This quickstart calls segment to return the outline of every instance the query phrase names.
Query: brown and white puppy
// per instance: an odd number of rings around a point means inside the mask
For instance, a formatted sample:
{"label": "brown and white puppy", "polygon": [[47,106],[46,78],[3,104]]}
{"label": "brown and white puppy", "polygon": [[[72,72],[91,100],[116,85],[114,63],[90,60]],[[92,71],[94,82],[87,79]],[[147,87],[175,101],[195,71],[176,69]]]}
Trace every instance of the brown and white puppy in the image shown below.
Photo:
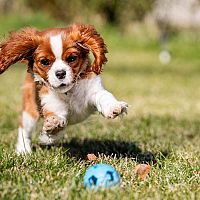
{"label": "brown and white puppy", "polygon": [[[107,51],[106,47],[102,38],[92,25],[74,25],[67,28],[55,28],[47,29],[43,31],[39,31],[33,28],[25,28],[16,32],[11,33],[7,39],[0,46],[0,73],[2,73],[11,65],[19,61],[28,63],[28,70],[23,88],[23,110],[20,117],[19,126],[18,140],[16,149],[18,154],[31,152],[31,136],[37,121],[40,115],[44,117],[44,122],[42,131],[40,135],[40,141],[44,144],[55,144],[62,136],[62,131],[68,125],[80,122],[96,111],[100,112],[105,118],[113,118],[127,112],[128,104],[121,101],[117,101],[113,95],[103,88],[99,74],[102,72],[102,65],[107,61],[105,55]],[[89,59],[89,52],[93,53],[94,59],[92,65]]]}

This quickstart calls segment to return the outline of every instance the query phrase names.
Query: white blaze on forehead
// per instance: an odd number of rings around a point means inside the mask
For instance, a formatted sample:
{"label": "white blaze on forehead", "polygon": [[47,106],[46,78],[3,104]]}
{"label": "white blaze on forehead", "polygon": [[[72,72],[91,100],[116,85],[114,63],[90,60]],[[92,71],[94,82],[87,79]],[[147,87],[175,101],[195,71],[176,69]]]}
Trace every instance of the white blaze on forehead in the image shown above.
{"label": "white blaze on forehead", "polygon": [[62,43],[62,38],[60,33],[59,35],[51,36],[50,38],[50,42],[51,48],[53,52],[54,56],[55,54],[56,59],[61,59],[62,57],[63,50]]}
{"label": "white blaze on forehead", "polygon": [[[59,35],[50,36],[50,43],[51,49],[55,57],[55,61],[53,62],[51,67],[49,71],[48,72],[48,80],[51,86],[61,93],[64,93],[69,90],[73,87],[73,83],[72,82],[74,78],[73,72],[71,68],[66,62],[62,60],[63,46],[62,42],[62,38],[61,34],[57,34]],[[65,78],[60,80],[56,75],[56,72],[61,70],[66,72]],[[60,87],[62,84],[67,85],[64,87]]]}

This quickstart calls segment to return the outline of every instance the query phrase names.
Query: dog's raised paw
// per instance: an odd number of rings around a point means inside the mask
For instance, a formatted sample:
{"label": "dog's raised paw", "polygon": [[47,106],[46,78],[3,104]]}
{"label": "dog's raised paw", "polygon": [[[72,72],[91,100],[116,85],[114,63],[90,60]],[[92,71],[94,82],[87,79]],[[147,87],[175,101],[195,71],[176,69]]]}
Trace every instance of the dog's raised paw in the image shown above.
{"label": "dog's raised paw", "polygon": [[115,117],[120,116],[124,116],[122,115],[127,114],[128,110],[128,105],[127,103],[122,101],[118,101],[118,102],[111,106],[110,107],[109,111],[105,114],[105,117],[108,118],[114,119]]}
{"label": "dog's raised paw", "polygon": [[55,115],[51,116],[47,118],[44,120],[43,131],[49,133],[54,134],[52,133],[58,132],[58,131],[63,129],[66,123],[66,119],[62,117],[56,116],[58,115]]}

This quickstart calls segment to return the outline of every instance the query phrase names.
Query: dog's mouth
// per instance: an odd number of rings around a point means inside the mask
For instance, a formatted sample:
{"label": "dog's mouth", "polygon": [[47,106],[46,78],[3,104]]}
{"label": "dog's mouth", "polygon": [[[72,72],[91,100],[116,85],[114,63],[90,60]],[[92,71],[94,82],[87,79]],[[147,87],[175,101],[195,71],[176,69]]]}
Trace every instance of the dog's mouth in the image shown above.
{"label": "dog's mouth", "polygon": [[68,85],[63,83],[59,86],[57,87],[64,87]]}
{"label": "dog's mouth", "polygon": [[66,83],[62,83],[58,86],[56,87],[58,88],[62,88],[66,87],[66,88],[70,87],[75,84],[76,81],[75,80],[67,84]]}
{"label": "dog's mouth", "polygon": [[72,89],[75,83],[75,81],[71,81],[73,82],[67,84],[65,83],[61,83],[59,86],[53,87],[54,89],[61,93],[65,93]]}

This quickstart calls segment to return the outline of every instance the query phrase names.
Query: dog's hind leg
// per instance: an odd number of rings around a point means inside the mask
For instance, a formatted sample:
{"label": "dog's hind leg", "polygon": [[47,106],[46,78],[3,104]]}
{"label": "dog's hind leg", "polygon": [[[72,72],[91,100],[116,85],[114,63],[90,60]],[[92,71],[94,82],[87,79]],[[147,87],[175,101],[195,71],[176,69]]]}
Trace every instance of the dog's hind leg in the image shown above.
{"label": "dog's hind leg", "polygon": [[23,108],[21,114],[19,118],[18,140],[17,142],[16,149],[17,154],[22,154],[31,153],[31,140],[32,134],[34,130],[36,123],[39,117],[39,113],[37,108],[36,97],[36,89],[34,81],[31,75],[32,74],[27,73],[23,87]]}

